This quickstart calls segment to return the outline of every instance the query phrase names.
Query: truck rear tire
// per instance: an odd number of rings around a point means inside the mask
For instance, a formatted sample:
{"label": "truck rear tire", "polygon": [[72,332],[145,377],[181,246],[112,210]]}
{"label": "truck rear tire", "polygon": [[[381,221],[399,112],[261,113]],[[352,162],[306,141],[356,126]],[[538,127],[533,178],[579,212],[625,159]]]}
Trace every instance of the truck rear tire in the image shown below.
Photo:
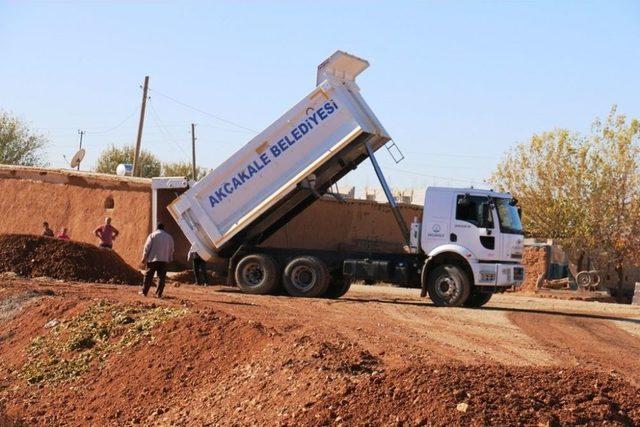
{"label": "truck rear tire", "polygon": [[289,295],[297,297],[310,297],[310,298],[322,296],[327,290],[331,276],[327,267],[320,259],[310,256],[296,258],[289,262],[285,268],[283,280],[284,287]]}
{"label": "truck rear tire", "polygon": [[492,297],[493,293],[489,292],[480,292],[476,289],[473,290],[467,300],[463,305],[464,307],[473,308],[478,308],[486,304]]}
{"label": "truck rear tire", "polygon": [[336,299],[341,297],[347,293],[351,285],[351,281],[344,278],[335,279],[331,277],[329,285],[326,291],[323,296],[324,297],[332,299]]}
{"label": "truck rear tire", "polygon": [[279,284],[278,269],[274,260],[271,256],[264,254],[252,254],[246,256],[240,260],[236,266],[235,271],[235,280],[240,290],[245,293],[266,295],[274,293]]}
{"label": "truck rear tire", "polygon": [[428,294],[434,305],[441,307],[460,307],[466,302],[470,295],[471,291],[471,284],[469,278],[462,268],[452,264],[438,265],[429,273],[427,286]]}

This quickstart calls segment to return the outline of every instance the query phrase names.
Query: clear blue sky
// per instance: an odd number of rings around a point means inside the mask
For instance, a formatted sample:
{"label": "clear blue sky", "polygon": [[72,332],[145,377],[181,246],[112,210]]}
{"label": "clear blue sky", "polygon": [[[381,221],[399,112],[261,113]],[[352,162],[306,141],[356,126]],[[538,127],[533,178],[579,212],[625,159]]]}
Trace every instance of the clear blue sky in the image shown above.
{"label": "clear blue sky", "polygon": [[[507,149],[538,132],[560,127],[587,132],[594,117],[605,115],[614,102],[628,116],[640,117],[640,1],[617,2],[331,2],[158,2],[0,2],[0,107],[20,117],[49,137],[48,162],[62,168],[78,146],[77,129],[86,129],[85,146],[88,152],[83,168],[92,167],[97,154],[109,144],[132,144],[135,140],[142,79],[150,74],[151,99],[142,146],[166,161],[190,159],[189,123],[197,123],[199,161],[203,166],[215,167],[255,134],[215,118],[211,115],[260,131],[314,87],[317,64],[338,48],[368,59],[372,66],[358,78],[362,93],[408,159],[396,166],[385,151],[378,155],[393,186],[462,185],[482,183]],[[343,182],[363,186],[377,183],[368,164],[345,178]],[[212,114],[205,115],[172,101],[160,93]]]}

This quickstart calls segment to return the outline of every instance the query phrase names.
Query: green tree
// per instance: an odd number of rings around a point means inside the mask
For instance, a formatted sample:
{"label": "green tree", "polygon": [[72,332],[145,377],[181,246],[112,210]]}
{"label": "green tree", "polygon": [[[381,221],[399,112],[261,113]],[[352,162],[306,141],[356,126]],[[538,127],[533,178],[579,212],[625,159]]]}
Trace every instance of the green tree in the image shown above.
{"label": "green tree", "polygon": [[[134,156],[135,148],[132,146],[117,147],[112,145],[101,153],[96,161],[94,170],[100,173],[115,174],[117,166],[122,163],[127,163],[132,164]],[[145,150],[140,150],[140,166],[141,176],[149,178],[161,176],[161,162],[155,155]]]}
{"label": "green tree", "polygon": [[640,126],[637,119],[628,120],[624,115],[619,115],[614,105],[605,121],[595,120],[590,135],[581,135],[561,129],[535,135],[526,143],[519,145],[507,153],[504,159],[497,167],[490,180],[499,189],[514,194],[523,210],[523,225],[529,235],[537,237],[552,237],[562,242],[579,269],[588,268],[584,260],[594,261],[596,268],[614,267],[618,275],[618,285],[622,284],[625,266],[636,265],[640,260]]}
{"label": "green tree", "polygon": [[46,138],[29,130],[24,123],[17,118],[11,116],[4,112],[0,112],[0,164],[4,164],[28,166],[45,166],[44,155],[44,148],[47,142]]}
{"label": "green tree", "polygon": [[[172,177],[186,177],[192,180],[192,164],[188,162],[174,162],[172,163],[163,163],[162,168],[162,176]],[[199,180],[206,175],[207,171],[201,167],[196,167],[196,173],[197,175],[196,180]]]}

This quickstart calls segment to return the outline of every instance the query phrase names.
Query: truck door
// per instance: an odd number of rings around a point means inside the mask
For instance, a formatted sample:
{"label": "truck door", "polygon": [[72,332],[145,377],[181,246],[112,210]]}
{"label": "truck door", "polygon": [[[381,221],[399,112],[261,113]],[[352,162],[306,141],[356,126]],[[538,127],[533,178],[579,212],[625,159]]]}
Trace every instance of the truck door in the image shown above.
{"label": "truck door", "polygon": [[501,198],[494,199],[498,223],[500,226],[500,239],[498,251],[501,260],[508,260],[514,262],[518,262],[522,259],[523,247],[523,234],[519,211],[511,199]]}
{"label": "truck door", "polygon": [[489,200],[486,196],[477,196],[466,194],[457,194],[455,202],[455,216],[453,220],[451,239],[472,252],[479,260],[494,260],[498,244],[501,243],[496,240],[496,232],[493,208]]}

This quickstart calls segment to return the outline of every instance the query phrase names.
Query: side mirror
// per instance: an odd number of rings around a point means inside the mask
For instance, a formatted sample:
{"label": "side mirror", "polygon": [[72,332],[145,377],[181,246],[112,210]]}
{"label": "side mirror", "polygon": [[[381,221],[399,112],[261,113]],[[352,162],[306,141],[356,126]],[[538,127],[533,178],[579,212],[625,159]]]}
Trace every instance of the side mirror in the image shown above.
{"label": "side mirror", "polygon": [[520,220],[522,220],[522,208],[520,207],[518,207],[517,210]]}

